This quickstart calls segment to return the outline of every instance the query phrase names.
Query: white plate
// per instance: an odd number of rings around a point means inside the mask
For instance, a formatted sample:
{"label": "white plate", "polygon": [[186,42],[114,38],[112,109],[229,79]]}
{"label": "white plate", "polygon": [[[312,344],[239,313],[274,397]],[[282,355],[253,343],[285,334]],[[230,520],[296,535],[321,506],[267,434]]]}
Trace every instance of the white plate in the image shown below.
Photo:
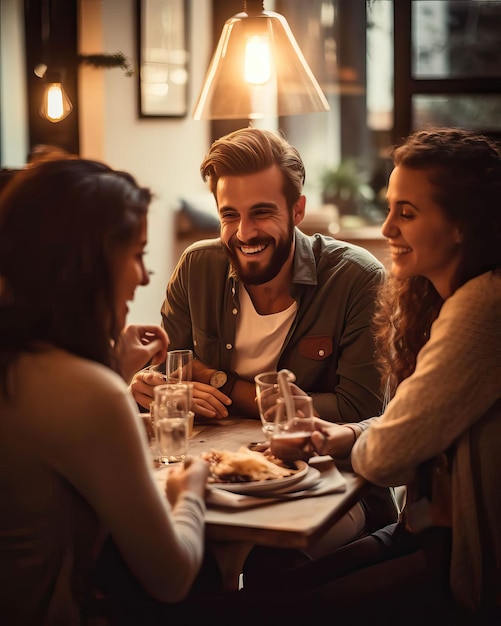
{"label": "white plate", "polygon": [[240,494],[246,495],[261,494],[271,492],[275,490],[281,490],[298,482],[305,476],[308,471],[309,467],[307,463],[303,461],[296,461],[297,472],[288,476],[276,479],[242,482],[229,482],[211,483],[211,488],[216,488]]}

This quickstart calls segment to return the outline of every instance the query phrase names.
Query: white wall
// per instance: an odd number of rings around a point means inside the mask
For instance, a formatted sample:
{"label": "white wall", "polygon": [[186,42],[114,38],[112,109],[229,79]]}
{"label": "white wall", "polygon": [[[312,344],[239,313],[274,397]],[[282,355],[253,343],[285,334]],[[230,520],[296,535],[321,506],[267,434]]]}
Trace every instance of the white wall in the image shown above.
{"label": "white wall", "polygon": [[[206,0],[191,0],[189,45],[191,49],[188,116],[184,118],[154,119],[139,119],[137,111],[137,77],[128,78],[120,68],[103,70],[80,66],[79,89],[81,156],[102,159],[112,167],[126,170],[135,176],[140,184],[150,187],[157,196],[150,208],[149,223],[147,265],[154,273],[149,286],[138,288],[135,300],[130,309],[128,321],[132,323],[158,323],[167,281],[174,267],[173,238],[173,212],[179,197],[205,191],[205,186],[199,174],[199,165],[208,149],[210,141],[209,122],[193,121],[191,114],[207,68],[211,53],[210,3]],[[121,51],[136,64],[136,47],[135,0],[82,0],[80,47],[81,53],[102,52],[110,53]]]}
{"label": "white wall", "polygon": [[25,165],[29,147],[27,121],[26,87],[24,78],[25,52],[23,21],[24,17],[22,0],[0,0],[0,109],[3,113],[0,117],[0,150],[2,167],[19,168]]}

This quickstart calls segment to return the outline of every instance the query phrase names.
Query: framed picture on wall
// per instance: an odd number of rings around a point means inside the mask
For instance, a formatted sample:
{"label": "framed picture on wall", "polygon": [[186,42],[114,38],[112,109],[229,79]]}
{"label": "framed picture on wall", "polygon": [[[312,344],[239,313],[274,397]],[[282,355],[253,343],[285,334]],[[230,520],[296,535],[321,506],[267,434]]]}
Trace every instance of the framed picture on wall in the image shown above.
{"label": "framed picture on wall", "polygon": [[139,117],[184,117],[187,113],[188,100],[187,95],[189,77],[188,14],[187,0],[137,0],[138,52],[138,83]]}

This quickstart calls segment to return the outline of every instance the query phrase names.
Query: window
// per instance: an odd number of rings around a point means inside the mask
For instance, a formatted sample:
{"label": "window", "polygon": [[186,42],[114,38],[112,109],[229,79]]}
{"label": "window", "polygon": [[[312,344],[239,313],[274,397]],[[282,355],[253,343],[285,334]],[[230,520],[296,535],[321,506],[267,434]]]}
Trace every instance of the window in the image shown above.
{"label": "window", "polygon": [[395,140],[411,131],[429,125],[460,126],[488,134],[496,138],[501,138],[501,0],[452,0],[441,2],[426,0],[399,0],[395,5],[395,50],[399,52],[395,65],[395,122],[394,135]]}
{"label": "window", "polygon": [[285,0],[276,4],[276,10],[286,17],[313,72],[319,81],[329,102],[331,112],[281,118],[279,124],[288,138],[299,150],[305,160],[310,187],[307,191],[311,207],[311,196],[317,194],[319,203],[337,205],[342,228],[381,224],[386,204],[384,199],[386,183],[390,169],[387,153],[393,125],[393,4],[391,0],[377,1],[310,0],[307,4],[298,0]]}
{"label": "window", "polygon": [[[465,126],[501,139],[501,0],[276,0],[265,2],[265,10],[274,10],[284,15],[330,104],[330,112],[280,118],[275,124],[299,150],[305,162],[307,175],[305,190],[309,207],[333,202],[338,207],[342,228],[380,224],[384,217],[386,184],[392,167],[388,149],[414,130],[430,125]],[[219,37],[224,20],[242,9],[239,2],[228,5],[227,0],[215,0],[215,40]],[[213,124],[214,138],[248,123],[244,120]]]}

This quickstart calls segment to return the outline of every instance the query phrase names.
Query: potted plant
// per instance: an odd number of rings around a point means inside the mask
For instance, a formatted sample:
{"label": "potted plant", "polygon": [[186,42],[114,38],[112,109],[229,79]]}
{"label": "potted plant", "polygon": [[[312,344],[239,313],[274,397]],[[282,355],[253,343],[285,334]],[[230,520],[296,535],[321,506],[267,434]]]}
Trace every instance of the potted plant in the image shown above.
{"label": "potted plant", "polygon": [[363,181],[354,161],[350,159],[340,161],[339,167],[326,169],[321,176],[320,181],[322,192],[322,200],[324,204],[333,204],[337,206],[341,215],[358,214],[358,204],[362,196],[361,189]]}

